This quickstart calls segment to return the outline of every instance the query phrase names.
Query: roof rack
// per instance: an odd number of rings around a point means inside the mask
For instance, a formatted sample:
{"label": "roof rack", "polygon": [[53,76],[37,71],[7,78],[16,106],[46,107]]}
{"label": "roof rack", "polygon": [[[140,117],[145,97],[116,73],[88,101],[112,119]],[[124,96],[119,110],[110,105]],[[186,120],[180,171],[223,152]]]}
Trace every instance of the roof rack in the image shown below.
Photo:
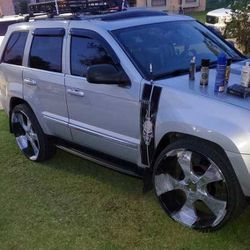
{"label": "roof rack", "polygon": [[68,13],[83,13],[87,14],[88,13],[93,15],[94,14],[99,14],[108,13],[112,12],[125,10],[127,9],[129,5],[127,1],[128,0],[60,0],[54,1],[56,0],[51,0],[46,2],[29,4],[29,10],[30,16],[40,13],[48,14],[53,15],[51,16],[56,15]]}
{"label": "roof rack", "polygon": [[102,15],[100,18],[100,20],[105,21],[111,21],[127,19],[133,18],[146,17],[160,16],[164,16],[168,15],[166,12],[154,10],[146,9],[141,9],[137,8],[133,9],[131,7],[131,10],[120,12],[112,13],[108,15]]}

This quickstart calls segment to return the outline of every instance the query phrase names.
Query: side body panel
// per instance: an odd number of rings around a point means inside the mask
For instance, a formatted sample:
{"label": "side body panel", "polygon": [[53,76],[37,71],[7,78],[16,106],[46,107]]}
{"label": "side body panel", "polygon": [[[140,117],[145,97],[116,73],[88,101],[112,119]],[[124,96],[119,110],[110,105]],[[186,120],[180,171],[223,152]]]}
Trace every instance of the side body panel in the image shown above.
{"label": "side body panel", "polygon": [[21,66],[13,65],[4,63],[0,63],[0,100],[4,109],[7,114],[9,114],[9,105],[11,97],[23,98],[22,91],[23,90],[22,85],[22,81],[23,67]]}
{"label": "side body panel", "polygon": [[[11,97],[23,98],[22,87],[22,78],[23,66],[14,65],[1,62],[0,67],[0,101],[7,115],[9,115],[9,105]],[[0,47],[0,60],[2,60],[2,57],[6,46],[10,36],[14,31],[28,31],[27,25],[23,25],[17,29],[13,29],[11,26],[3,39],[3,40]]]}

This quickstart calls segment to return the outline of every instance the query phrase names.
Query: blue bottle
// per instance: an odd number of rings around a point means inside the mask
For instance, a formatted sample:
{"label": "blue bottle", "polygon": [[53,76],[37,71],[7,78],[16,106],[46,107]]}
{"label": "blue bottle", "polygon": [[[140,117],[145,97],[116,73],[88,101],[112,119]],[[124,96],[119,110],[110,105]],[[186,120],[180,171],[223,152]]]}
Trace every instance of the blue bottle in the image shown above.
{"label": "blue bottle", "polygon": [[227,56],[223,53],[222,53],[218,56],[217,65],[216,75],[215,86],[214,91],[217,92],[224,92],[225,88],[226,73],[227,63]]}

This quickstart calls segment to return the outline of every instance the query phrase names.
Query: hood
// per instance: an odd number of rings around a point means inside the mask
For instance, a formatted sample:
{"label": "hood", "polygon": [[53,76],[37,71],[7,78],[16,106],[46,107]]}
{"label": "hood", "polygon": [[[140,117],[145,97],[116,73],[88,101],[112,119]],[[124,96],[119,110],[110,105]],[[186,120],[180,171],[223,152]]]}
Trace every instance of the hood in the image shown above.
{"label": "hood", "polygon": [[215,16],[219,17],[224,16],[230,16],[232,12],[231,9],[227,8],[220,8],[222,9],[218,9],[208,12],[207,15]]}
{"label": "hood", "polygon": [[[239,97],[228,94],[226,92],[222,93],[214,93],[214,89],[216,74],[216,68],[210,69],[209,76],[209,83],[207,87],[200,87],[200,72],[197,72],[195,76],[195,81],[190,81],[188,74],[172,78],[164,79],[165,80],[156,81],[155,84],[167,88],[173,88],[181,92],[189,93],[194,95],[198,95],[203,97],[212,99],[216,101],[222,102],[249,110],[250,110],[250,96],[244,99]],[[240,84],[241,76],[241,68],[245,65],[246,61],[250,61],[249,59],[238,63],[231,64],[231,72],[228,86],[236,84]]]}

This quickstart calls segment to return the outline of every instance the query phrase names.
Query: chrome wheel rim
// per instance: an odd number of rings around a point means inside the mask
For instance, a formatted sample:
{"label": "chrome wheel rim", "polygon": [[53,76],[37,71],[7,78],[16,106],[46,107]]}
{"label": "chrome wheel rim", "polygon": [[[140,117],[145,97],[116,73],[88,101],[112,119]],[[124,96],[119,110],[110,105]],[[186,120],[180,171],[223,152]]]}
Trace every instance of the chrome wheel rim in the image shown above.
{"label": "chrome wheel rim", "polygon": [[17,144],[20,149],[28,158],[32,160],[36,160],[38,157],[40,150],[40,146],[38,136],[36,132],[34,130],[31,122],[29,118],[24,112],[19,111],[13,113],[11,118],[13,131],[16,139]]}
{"label": "chrome wheel rim", "polygon": [[199,153],[184,149],[178,149],[167,153],[159,164],[154,176],[155,189],[156,194],[167,213],[176,221],[189,227],[196,228],[216,227],[224,218],[227,211],[228,191],[225,178],[217,165],[209,158]]}

